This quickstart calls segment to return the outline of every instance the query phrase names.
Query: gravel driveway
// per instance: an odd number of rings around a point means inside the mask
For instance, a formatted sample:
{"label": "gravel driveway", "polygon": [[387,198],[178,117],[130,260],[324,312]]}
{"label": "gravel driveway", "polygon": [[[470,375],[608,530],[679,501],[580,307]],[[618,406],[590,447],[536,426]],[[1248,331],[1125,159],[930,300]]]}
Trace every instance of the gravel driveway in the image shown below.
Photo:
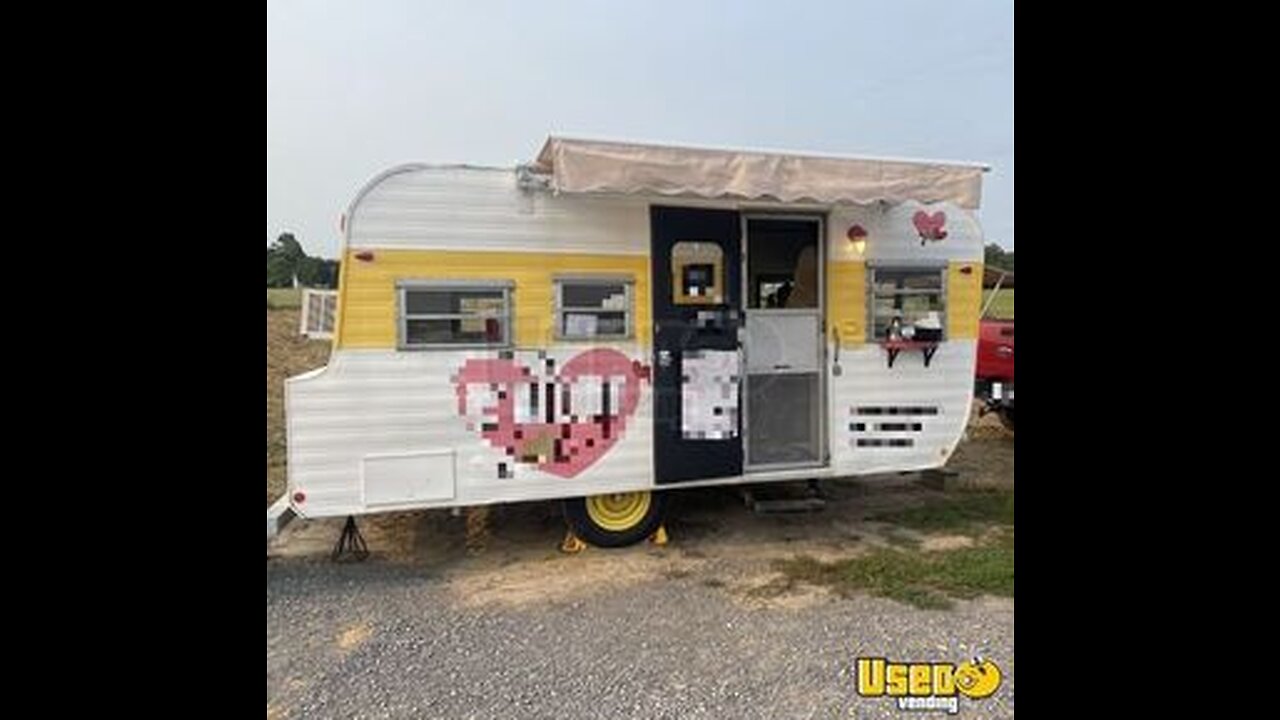
{"label": "gravel driveway", "polygon": [[[843,557],[882,542],[879,526],[864,517],[875,509],[913,501],[930,492],[907,478],[827,482],[827,510],[809,515],[756,516],[729,490],[686,491],[678,496],[668,545],[562,555],[555,549],[563,529],[554,503],[529,503],[495,508],[488,548],[477,556],[466,553],[462,520],[441,512],[406,514],[362,522],[374,556],[364,564],[331,564],[324,558],[342,523],[296,521],[271,549],[267,566],[267,718],[429,717],[614,718],[941,717],[902,713],[891,700],[858,698],[852,670],[859,656],[887,657],[892,661],[953,661],[981,655],[997,662],[1005,679],[995,696],[982,701],[960,700],[960,717],[1013,717],[1013,600],[992,598],[958,602],[952,610],[922,610],[871,596],[840,597],[802,585],[777,592],[772,560],[802,553],[821,558]],[[1012,441],[987,440],[981,449],[999,455],[991,465],[1011,475]]]}

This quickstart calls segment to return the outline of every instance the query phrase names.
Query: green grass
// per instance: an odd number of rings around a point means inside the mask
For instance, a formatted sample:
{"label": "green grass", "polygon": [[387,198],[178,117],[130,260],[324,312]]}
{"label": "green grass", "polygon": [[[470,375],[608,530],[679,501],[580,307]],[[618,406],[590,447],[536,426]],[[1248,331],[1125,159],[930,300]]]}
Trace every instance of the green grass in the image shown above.
{"label": "green grass", "polygon": [[[951,607],[954,598],[971,598],[986,594],[1010,597],[1014,596],[1014,495],[1010,489],[974,489],[949,492],[924,504],[871,515],[870,520],[892,524],[882,535],[890,546],[875,548],[867,554],[826,563],[804,555],[773,564],[784,576],[761,591],[787,589],[799,582],[829,587],[845,597],[862,591],[924,608],[943,609]],[[931,533],[964,533],[974,540],[971,546],[930,552],[904,529],[926,536]]]}
{"label": "green grass", "polygon": [[921,545],[921,541],[918,537],[904,533],[898,528],[891,528],[888,532],[884,533],[883,537],[885,541],[894,546],[906,548],[917,548]]}
{"label": "green grass", "polygon": [[973,598],[984,594],[1009,597],[1014,597],[1014,531],[1009,527],[995,540],[977,546],[931,553],[883,548],[864,556],[831,562],[822,562],[806,556],[777,561],[775,565],[791,582],[800,581],[829,587],[842,595],[848,596],[861,591],[928,609],[946,609],[952,607],[952,598]]}
{"label": "green grass", "polygon": [[301,303],[301,297],[302,291],[298,288],[267,288],[267,309],[299,308]]}
{"label": "green grass", "polygon": [[[996,300],[988,311],[988,316],[993,318],[1014,319],[1014,290],[1010,289],[1001,289],[998,294]],[[983,290],[983,305],[985,306],[991,292],[990,290]]]}
{"label": "green grass", "polygon": [[869,516],[870,520],[891,523],[920,531],[956,530],[979,531],[992,524],[1012,526],[1014,522],[1014,496],[1012,490],[1000,489],[976,489],[951,492],[941,498],[922,505],[889,511]]}

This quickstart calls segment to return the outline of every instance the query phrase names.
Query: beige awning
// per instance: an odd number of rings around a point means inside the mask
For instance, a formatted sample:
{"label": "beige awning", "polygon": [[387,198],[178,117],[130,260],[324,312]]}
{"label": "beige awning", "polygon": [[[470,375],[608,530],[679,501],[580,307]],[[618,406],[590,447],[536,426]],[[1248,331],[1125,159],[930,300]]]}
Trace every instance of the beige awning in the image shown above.
{"label": "beige awning", "polygon": [[755,151],[739,151],[549,137],[537,159],[538,170],[551,176],[550,187],[557,192],[647,194],[717,198],[767,199],[785,202],[809,202],[839,204],[868,204],[880,201],[895,203],[910,200],[926,203],[949,201],[963,208],[975,209],[980,206],[982,165],[815,156]]}

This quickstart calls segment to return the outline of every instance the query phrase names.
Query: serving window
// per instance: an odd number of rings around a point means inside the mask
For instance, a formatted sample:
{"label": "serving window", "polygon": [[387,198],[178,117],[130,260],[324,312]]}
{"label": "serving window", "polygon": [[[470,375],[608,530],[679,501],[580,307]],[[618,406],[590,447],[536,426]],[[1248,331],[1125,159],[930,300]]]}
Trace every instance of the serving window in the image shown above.
{"label": "serving window", "polygon": [[868,270],[868,305],[873,338],[878,341],[893,340],[940,341],[945,339],[946,276],[944,267],[912,267],[874,266]]}

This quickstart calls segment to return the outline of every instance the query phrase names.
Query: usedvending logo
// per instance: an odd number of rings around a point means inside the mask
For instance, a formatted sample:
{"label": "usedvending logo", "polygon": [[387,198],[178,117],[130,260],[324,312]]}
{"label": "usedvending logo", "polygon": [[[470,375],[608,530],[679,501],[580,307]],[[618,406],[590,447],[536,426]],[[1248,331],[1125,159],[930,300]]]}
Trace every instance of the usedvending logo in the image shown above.
{"label": "usedvending logo", "polygon": [[960,696],[975,700],[986,698],[994,694],[1001,684],[1002,675],[998,666],[990,660],[976,658],[958,664],[948,663],[912,663],[890,662],[885,658],[859,658],[856,663],[857,689],[860,696],[871,698],[887,697],[895,699],[899,710],[958,713]]}

